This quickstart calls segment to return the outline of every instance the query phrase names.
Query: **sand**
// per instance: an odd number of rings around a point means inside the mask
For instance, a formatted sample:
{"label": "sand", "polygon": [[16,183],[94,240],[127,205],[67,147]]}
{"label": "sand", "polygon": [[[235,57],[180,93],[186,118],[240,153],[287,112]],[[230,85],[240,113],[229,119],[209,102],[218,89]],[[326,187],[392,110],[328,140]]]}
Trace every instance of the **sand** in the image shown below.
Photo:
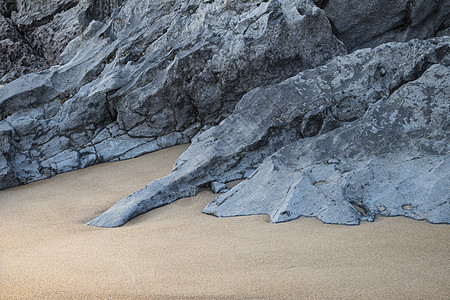
{"label": "sand", "polygon": [[283,224],[270,224],[266,216],[239,217],[222,219],[202,214],[201,210],[215,195],[205,190],[195,197],[184,199],[152,211],[133,220],[121,228],[108,229],[85,226],[85,222],[98,215],[117,201],[157,178],[168,174],[176,158],[187,146],[182,145],[127,161],[99,165],[86,169],[59,175],[51,179],[0,191],[0,299],[113,299],[198,298],[331,299],[450,299],[450,225],[436,225],[404,218],[379,218],[374,222],[352,227],[348,226],[326,225],[314,219],[303,218]]}

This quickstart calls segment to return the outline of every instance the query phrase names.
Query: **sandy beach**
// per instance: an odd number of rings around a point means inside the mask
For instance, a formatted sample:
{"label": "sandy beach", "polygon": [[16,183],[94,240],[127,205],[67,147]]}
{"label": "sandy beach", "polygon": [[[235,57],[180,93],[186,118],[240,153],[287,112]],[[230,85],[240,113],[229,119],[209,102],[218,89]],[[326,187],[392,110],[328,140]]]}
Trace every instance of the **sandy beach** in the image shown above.
{"label": "sandy beach", "polygon": [[152,299],[156,298],[299,299],[450,299],[450,225],[436,225],[404,218],[379,218],[374,222],[352,227],[348,226],[326,225],[314,219],[303,218],[283,224],[271,224],[266,216],[239,217],[222,219],[202,214],[201,209],[215,197],[207,189],[195,197],[184,199],[152,211],[133,220],[121,228],[108,229],[85,226],[85,222],[97,216],[119,200],[150,182],[169,173],[177,157],[186,149],[187,145],[182,145],[127,161],[103,164],[77,171],[59,175],[51,179],[0,191],[0,299]]}

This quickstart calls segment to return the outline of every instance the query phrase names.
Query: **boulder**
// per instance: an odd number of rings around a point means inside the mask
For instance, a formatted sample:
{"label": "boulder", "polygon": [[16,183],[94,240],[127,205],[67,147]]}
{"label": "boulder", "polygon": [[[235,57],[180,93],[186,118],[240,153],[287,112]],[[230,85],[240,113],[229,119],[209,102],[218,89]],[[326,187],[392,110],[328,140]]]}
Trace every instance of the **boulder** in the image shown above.
{"label": "boulder", "polygon": [[211,182],[210,187],[211,191],[214,193],[220,193],[224,191],[227,191],[227,185],[223,183],[213,181],[215,182]]}

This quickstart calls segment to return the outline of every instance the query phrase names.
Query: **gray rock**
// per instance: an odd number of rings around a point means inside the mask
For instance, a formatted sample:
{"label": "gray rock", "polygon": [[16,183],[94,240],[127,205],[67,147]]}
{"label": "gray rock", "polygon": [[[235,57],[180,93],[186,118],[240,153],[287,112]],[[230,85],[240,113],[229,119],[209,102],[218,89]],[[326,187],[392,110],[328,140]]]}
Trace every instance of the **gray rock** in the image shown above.
{"label": "gray rock", "polygon": [[[63,1],[57,10],[71,15],[61,19],[73,24],[75,11],[88,7],[85,14],[79,18],[89,23],[80,37],[73,40],[62,54],[62,64],[37,73],[25,75],[1,88],[0,99],[0,124],[6,122],[13,128],[12,151],[7,159],[20,182],[26,183],[67,171],[106,161],[125,159],[188,141],[203,128],[215,125],[232,112],[237,101],[250,89],[282,81],[304,69],[322,64],[337,55],[345,53],[345,47],[334,36],[325,13],[306,0],[248,2],[218,1],[199,4],[195,1],[152,1],[130,0],[126,2],[105,0],[86,3],[81,1],[75,6],[75,1]],[[40,23],[39,9],[35,7],[26,13],[23,7],[12,13],[12,19],[26,26]],[[52,21],[59,20],[56,14]]]}
{"label": "gray rock", "polygon": [[79,17],[81,25],[83,29],[89,25],[91,21],[96,20],[104,20],[108,18],[114,11],[117,8],[128,0],[92,0],[88,2],[88,6],[85,11],[82,12]]}
{"label": "gray rock", "polygon": [[[332,137],[338,129],[330,130],[329,123],[343,127],[360,125],[361,129],[354,129],[351,133],[359,132],[367,134],[364,121],[355,121],[369,114],[370,109],[397,99],[392,95],[398,95],[400,87],[410,92],[411,102],[422,95],[410,89],[407,83],[419,79],[425,71],[442,62],[447,62],[450,49],[450,39],[446,37],[427,41],[414,41],[407,43],[393,43],[380,46],[372,50],[368,49],[357,51],[349,55],[336,58],[324,66],[305,71],[277,85],[254,89],[245,95],[238,104],[233,114],[216,126],[196,136],[187,151],[181,155],[170,175],[150,183],[147,187],[122,200],[99,217],[87,224],[108,227],[120,226],[130,219],[151,209],[196,193],[199,187],[214,181],[224,182],[248,177],[261,163],[263,159],[297,140],[316,141],[315,136],[319,136],[318,140],[333,141]],[[400,129],[386,138],[382,135],[371,143],[380,147],[379,155],[389,154],[389,149],[398,134],[399,144],[407,140]],[[342,149],[335,149],[336,156],[343,154],[353,155],[362,151],[358,143],[369,143],[362,138],[353,144],[351,134],[346,130],[348,140],[343,140]],[[335,206],[335,210],[348,217],[344,223],[354,224],[359,220],[350,207]],[[315,147],[297,154],[307,157],[325,155],[328,144],[323,147]],[[236,206],[236,210],[242,210],[243,214],[249,214],[254,203],[247,201]],[[262,193],[268,192],[272,186],[261,189],[262,179],[253,184],[250,178],[248,185]],[[443,133],[436,130],[430,138],[436,146],[442,144]],[[296,164],[288,164],[277,176],[277,182],[283,182],[283,174],[289,175],[289,168],[296,168]],[[421,122],[446,123],[431,112]],[[391,104],[382,113],[396,119],[395,110]],[[416,142],[412,138],[409,143],[401,144],[405,153],[414,152],[409,146]],[[273,211],[277,206],[277,202],[265,201],[266,211]],[[414,111],[405,111],[403,117],[415,119]],[[341,162],[341,157],[327,157],[331,164]],[[230,197],[240,189],[236,187],[220,198]],[[449,87],[446,77],[438,82],[444,89]],[[216,213],[213,202],[205,211],[211,213]],[[280,183],[281,190],[272,188],[282,194],[287,192]],[[429,89],[432,94],[438,84],[434,84]],[[430,71],[428,77],[442,74]],[[258,171],[262,178],[270,173]],[[265,163],[260,168],[268,168]]]}
{"label": "gray rock", "polygon": [[[82,41],[81,32],[89,25],[92,20],[104,21],[113,13],[116,8],[123,4],[125,0],[97,0],[93,1],[83,0],[64,0],[60,1],[52,0],[5,0],[0,2],[0,40],[2,60],[0,64],[0,83],[8,83],[25,74],[42,70],[61,63],[69,62],[63,59],[62,55],[69,42],[76,38],[78,42]],[[72,45],[72,52],[76,43]],[[80,42],[77,47],[82,47]]]}
{"label": "gray rock", "polygon": [[[76,6],[80,1],[78,0],[57,0],[59,1],[51,0],[16,0],[14,4],[10,6],[9,16],[14,22],[18,26],[22,29],[34,25],[32,24],[46,23],[45,20],[51,18],[59,12],[68,10],[68,8]],[[2,14],[7,13],[6,11],[2,11]]]}
{"label": "gray rock", "polygon": [[8,159],[11,154],[13,150],[11,146],[12,133],[13,129],[7,124],[3,123],[4,124],[0,124],[0,189],[3,189],[13,185],[16,185],[20,183],[16,176],[9,160]]}
{"label": "gray rock", "polygon": [[[81,34],[80,27],[77,16],[84,8],[84,4],[76,5],[79,1],[72,1],[67,4],[67,6],[59,7],[56,14],[53,14],[51,20],[47,23],[42,24],[39,22],[34,26],[26,26],[23,30],[25,38],[32,47],[44,60],[44,64],[40,67],[43,69],[59,64],[60,60],[60,56],[67,44],[73,39]],[[57,4],[62,4],[59,0]],[[36,7],[36,5],[32,5],[32,7]],[[20,24],[18,28],[21,28]]]}
{"label": "gray rock", "polygon": [[343,0],[325,1],[315,0],[314,2],[320,7],[324,9],[333,26],[336,35],[347,47],[350,52],[356,49],[367,47],[373,47],[387,42],[398,41],[407,41],[413,38],[419,38],[423,39],[435,37],[439,32],[449,27],[450,11],[450,0],[439,1],[421,0],[399,0],[395,1],[387,0],[368,0],[364,1],[354,0]]}
{"label": "gray rock", "polygon": [[210,187],[210,188],[213,193],[220,193],[227,189],[227,185],[223,183],[213,181],[215,182],[211,182]]}
{"label": "gray rock", "polygon": [[313,138],[300,140],[289,145],[267,158],[252,176],[226,194],[219,197],[205,208],[203,212],[222,217],[255,214],[268,214],[273,222],[285,222],[302,216],[316,217],[326,223],[356,225],[362,220],[373,221],[375,215],[390,216],[405,216],[434,223],[450,223],[450,194],[449,120],[450,68],[440,65],[433,65],[417,80],[403,85],[389,97],[374,104],[363,117],[332,132]]}
{"label": "gray rock", "polygon": [[[1,56],[0,65],[0,83],[5,83],[17,78],[23,74],[29,73],[41,67],[44,63],[43,57],[36,55],[30,45],[26,42],[21,34],[14,25],[12,21],[0,15],[0,58]],[[2,79],[5,75],[8,78]]]}
{"label": "gray rock", "polygon": [[[270,156],[297,143],[312,142],[348,129],[362,120],[378,105],[389,102],[396,94],[423,79],[437,64],[448,65],[449,37],[419,42],[385,44],[373,50],[365,49],[336,59],[320,68],[332,58],[346,53],[345,46],[335,35],[351,50],[387,42],[446,35],[448,30],[450,1],[403,0],[399,1],[373,0],[364,3],[348,0],[329,1],[291,0],[248,1],[114,0],[16,0],[2,0],[0,4],[0,83],[9,83],[0,87],[0,189],[41,179],[101,162],[126,159],[194,139],[192,145],[179,159],[171,175],[156,181],[120,202],[90,224],[109,227],[121,225],[134,216],[182,197],[194,195],[199,189],[211,183],[247,178]],[[362,176],[379,188],[384,187],[379,178],[393,175],[405,181],[396,185],[399,189],[425,167],[433,167],[428,183],[436,183],[419,199],[437,199],[446,193],[440,179],[448,164],[441,163],[441,152],[428,152],[422,157],[405,155],[406,161],[400,161],[401,151],[381,152],[363,160],[369,165],[360,165],[346,149],[327,160],[330,165],[344,165],[348,170],[347,182],[327,166],[313,170],[325,178],[336,178],[336,185],[315,181],[316,186],[335,191],[343,189],[341,202],[330,203],[318,214],[315,202],[284,214],[278,201],[267,203],[258,208],[251,200],[243,213],[261,212],[271,214],[275,222],[310,213],[327,222],[353,224],[363,219],[371,220],[376,213],[367,200],[352,200],[360,193],[358,176]],[[388,203],[380,204],[386,215],[402,214],[437,222],[448,216],[446,203],[435,208],[432,200],[428,209],[419,200],[401,204],[401,209]],[[211,204],[212,213],[233,215],[233,209],[217,204]],[[411,88],[404,96],[413,99],[423,90]],[[408,170],[408,174],[398,173],[392,162]],[[446,142],[434,135],[433,148]],[[434,85],[421,94],[430,96]],[[270,184],[260,177],[256,183]],[[418,149],[406,145],[412,154]],[[432,115],[429,122],[440,119]],[[293,165],[309,163],[292,161]],[[307,189],[307,181],[300,184]],[[318,147],[319,154],[326,151]]]}
{"label": "gray rock", "polygon": [[59,57],[66,45],[75,37],[80,34],[78,19],[78,14],[86,8],[86,1],[72,0],[54,1],[56,0],[41,0],[37,1],[25,0],[12,1],[8,0],[2,3],[0,10],[0,45],[2,60],[0,64],[0,83],[7,83],[25,74],[48,68],[59,63]]}

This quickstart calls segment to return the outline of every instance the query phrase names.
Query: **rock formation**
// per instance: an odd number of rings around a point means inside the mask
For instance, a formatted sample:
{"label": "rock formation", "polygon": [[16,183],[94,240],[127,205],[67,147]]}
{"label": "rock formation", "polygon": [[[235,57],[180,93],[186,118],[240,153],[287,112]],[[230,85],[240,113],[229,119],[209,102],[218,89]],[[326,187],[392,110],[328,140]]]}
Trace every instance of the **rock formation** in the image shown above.
{"label": "rock formation", "polygon": [[[234,3],[229,1],[218,1],[196,5],[182,1],[164,1],[148,3],[140,0],[127,2],[107,23],[93,20],[80,37],[72,40],[61,56],[62,64],[41,72],[25,75],[2,88],[0,96],[0,114],[4,129],[1,134],[9,137],[8,152],[3,152],[3,165],[8,174],[0,178],[0,186],[12,186],[19,182],[26,183],[101,162],[129,158],[177,144],[188,142],[202,127],[215,125],[232,112],[237,101],[248,91],[258,86],[275,83],[294,75],[303,69],[318,66],[336,55],[345,53],[345,48],[334,36],[324,12],[305,0]],[[302,15],[297,9],[302,6]]]}
{"label": "rock formation", "polygon": [[[172,202],[180,198],[195,195],[199,188],[213,181],[227,181],[246,178],[260,165],[256,172],[245,181],[210,204],[204,212],[222,216],[269,213],[273,221],[289,220],[302,215],[314,216],[326,208],[329,202],[336,206],[335,216],[319,216],[322,220],[335,223],[356,224],[362,216],[350,204],[357,203],[371,215],[378,212],[374,207],[386,207],[384,214],[398,214],[409,215],[435,222],[448,222],[449,201],[444,196],[449,187],[446,177],[449,173],[448,156],[448,140],[450,38],[386,44],[372,50],[366,49],[336,58],[324,66],[305,71],[279,84],[252,90],[241,99],[233,114],[216,126],[193,138],[192,144],[178,160],[171,174],[151,183],[143,189],[122,200],[88,224],[107,227],[120,226],[130,219],[153,208]],[[407,182],[413,175],[418,183],[423,179],[416,174],[435,168],[435,180],[418,185],[417,189],[428,187],[427,191],[437,182],[435,190],[423,193],[423,197],[416,199],[415,189],[403,189],[394,200],[383,198],[387,195],[379,188],[383,184],[388,185],[390,191]],[[383,170],[383,165],[395,163],[407,165],[416,158],[422,158],[420,166],[399,177],[384,181],[379,178],[403,172],[403,167]],[[284,208],[283,205],[300,206],[297,202],[304,195],[314,208]],[[290,195],[298,182],[302,195]],[[405,106],[414,106],[409,111],[398,106],[409,98]],[[410,207],[414,202],[414,210],[400,210],[397,206]],[[373,181],[372,189],[364,189],[364,184]],[[344,187],[342,195],[331,197]],[[379,168],[375,174],[371,174],[373,168]],[[420,88],[412,88],[420,83]]]}
{"label": "rock formation", "polygon": [[[205,212],[219,216],[268,214],[275,223],[303,216],[315,216],[328,223],[357,224],[361,220],[372,220],[375,215],[404,215],[437,223],[449,221],[448,187],[448,86],[450,1],[406,0],[335,1],[305,0],[232,1],[130,0],[0,0],[0,83],[7,84],[0,88],[0,189],[30,182],[102,162],[126,159],[177,144],[193,141],[191,146],[179,159],[172,173],[121,201],[90,224],[109,227],[120,226],[132,217],[180,198],[193,195],[201,188],[211,185],[213,190],[226,192],[205,208]],[[234,179],[247,179],[228,192],[223,184]]]}

